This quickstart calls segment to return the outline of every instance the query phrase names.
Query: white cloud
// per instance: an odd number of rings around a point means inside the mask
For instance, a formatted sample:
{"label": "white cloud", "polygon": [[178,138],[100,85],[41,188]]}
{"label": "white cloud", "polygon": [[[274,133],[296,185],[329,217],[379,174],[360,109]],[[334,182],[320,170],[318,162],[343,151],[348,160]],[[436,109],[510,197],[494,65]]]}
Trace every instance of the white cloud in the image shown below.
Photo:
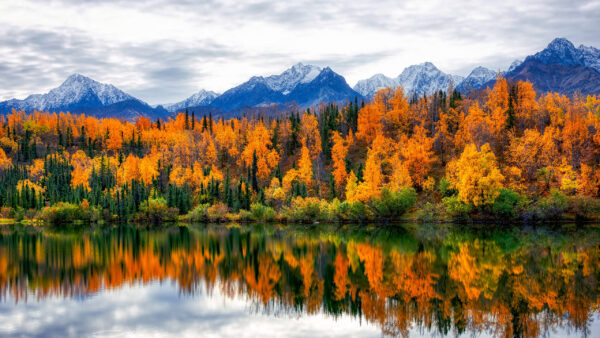
{"label": "white cloud", "polygon": [[221,92],[255,75],[278,73],[296,62],[313,62],[320,66],[329,66],[346,77],[350,85],[375,73],[397,76],[407,65],[431,61],[444,71],[464,75],[479,64],[494,69],[505,69],[513,59],[523,57],[541,49],[555,37],[564,36],[579,44],[600,46],[597,27],[600,8],[596,1],[527,1],[507,0],[500,3],[473,1],[412,1],[348,2],[305,0],[293,1],[223,1],[157,0],[148,2],[106,1],[45,1],[24,0],[0,2],[0,13],[11,13],[0,18],[0,66],[0,99],[15,97],[22,98],[31,93],[44,92],[57,85],[71,73],[78,72],[103,82],[109,82],[153,104],[177,101],[202,88]]}

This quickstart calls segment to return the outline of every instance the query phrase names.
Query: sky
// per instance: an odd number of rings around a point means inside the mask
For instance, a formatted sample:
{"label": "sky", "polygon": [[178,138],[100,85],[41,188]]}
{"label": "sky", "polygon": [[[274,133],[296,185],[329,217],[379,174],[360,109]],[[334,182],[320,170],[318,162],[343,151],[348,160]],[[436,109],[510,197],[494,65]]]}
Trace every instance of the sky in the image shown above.
{"label": "sky", "polygon": [[506,70],[511,62],[541,50],[555,37],[565,37],[577,45],[600,46],[600,0],[583,1],[547,0],[459,1],[388,1],[268,0],[224,1],[162,0],[138,1],[108,0],[0,0],[0,100],[25,97],[34,93],[45,93],[61,84],[70,74],[79,73],[104,83],[109,83],[151,104],[161,104],[179,101],[202,89],[222,92],[247,80],[252,76],[278,74],[298,62],[331,68],[345,77],[350,85],[378,73],[395,77],[407,66],[429,61],[446,73],[466,76],[474,68],[481,65],[494,70]]}

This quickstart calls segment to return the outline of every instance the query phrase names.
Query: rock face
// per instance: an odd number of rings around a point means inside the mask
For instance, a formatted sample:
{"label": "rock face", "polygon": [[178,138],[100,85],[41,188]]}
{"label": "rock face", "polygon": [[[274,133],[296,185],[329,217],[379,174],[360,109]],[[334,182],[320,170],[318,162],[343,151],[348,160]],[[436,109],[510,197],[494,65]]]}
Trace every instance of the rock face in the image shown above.
{"label": "rock face", "polygon": [[353,89],[366,97],[372,97],[379,89],[400,86],[402,86],[408,95],[429,95],[440,90],[446,91],[451,83],[456,88],[464,79],[460,76],[448,74],[441,71],[429,61],[418,65],[413,65],[406,68],[395,78],[390,78],[380,74],[375,75],[368,79],[358,81]]}

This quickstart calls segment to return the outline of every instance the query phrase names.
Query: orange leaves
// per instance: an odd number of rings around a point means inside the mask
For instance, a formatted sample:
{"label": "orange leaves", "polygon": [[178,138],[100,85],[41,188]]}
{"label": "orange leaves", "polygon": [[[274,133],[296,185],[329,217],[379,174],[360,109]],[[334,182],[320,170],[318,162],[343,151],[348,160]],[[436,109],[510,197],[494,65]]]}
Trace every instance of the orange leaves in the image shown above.
{"label": "orange leaves", "polygon": [[6,154],[3,149],[0,148],[0,170],[5,170],[12,166],[12,162],[11,159],[6,156]]}
{"label": "orange leaves", "polygon": [[92,171],[94,167],[94,162],[83,151],[79,150],[71,156],[71,163],[73,166],[72,179],[71,183],[73,187],[82,186],[87,189],[89,189],[89,181]]}
{"label": "orange leaves", "polygon": [[312,175],[313,177],[312,163],[310,153],[306,144],[303,144],[301,151],[301,156],[298,163],[299,167],[299,178],[307,187],[311,187],[313,184],[313,180]]}
{"label": "orange leaves", "polygon": [[449,164],[447,172],[451,185],[459,191],[459,199],[465,203],[477,206],[485,205],[493,203],[503,185],[504,178],[497,166],[496,159],[488,144],[484,144],[479,152],[474,144],[469,144],[458,159]]}
{"label": "orange leaves", "polygon": [[378,133],[382,133],[383,126],[381,121],[382,117],[382,112],[377,109],[374,105],[368,104],[360,110],[358,117],[358,126],[356,135],[357,139],[362,141],[367,144],[370,144],[374,140]]}
{"label": "orange leaves", "polygon": [[311,114],[306,113],[302,115],[300,126],[300,133],[301,143],[307,146],[310,152],[310,158],[315,159],[322,149],[321,140],[317,118]]}
{"label": "orange leaves", "polygon": [[416,126],[414,130],[413,136],[409,138],[405,136],[402,139],[401,153],[405,164],[410,174],[413,183],[419,187],[423,187],[427,176],[431,169],[432,165],[435,160],[435,156],[432,150],[434,140],[427,136],[427,131],[420,126]]}
{"label": "orange leaves", "polygon": [[273,168],[277,166],[279,159],[279,155],[276,150],[272,149],[271,132],[265,127],[263,123],[258,123],[248,132],[247,139],[247,144],[242,153],[243,162],[246,167],[251,166],[255,155],[257,159],[258,177],[263,180],[269,177]]}
{"label": "orange leaves", "polygon": [[332,162],[333,162],[332,166],[333,168],[332,173],[336,187],[337,189],[341,189],[344,185],[346,180],[347,174],[346,167],[346,163],[345,159],[348,152],[348,145],[346,141],[342,138],[339,132],[333,132],[331,139],[333,144],[331,150]]}

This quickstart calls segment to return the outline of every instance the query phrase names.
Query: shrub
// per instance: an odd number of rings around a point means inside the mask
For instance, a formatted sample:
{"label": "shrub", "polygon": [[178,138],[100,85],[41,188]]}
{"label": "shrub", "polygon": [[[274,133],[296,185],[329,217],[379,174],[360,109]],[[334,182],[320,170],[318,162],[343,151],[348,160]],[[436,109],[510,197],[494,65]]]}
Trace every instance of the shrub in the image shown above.
{"label": "shrub", "polygon": [[591,197],[583,196],[576,196],[572,197],[570,202],[573,212],[578,220],[585,220],[590,219],[596,216],[600,213],[600,200]]}
{"label": "shrub", "polygon": [[185,216],[188,221],[195,222],[204,222],[208,220],[208,215],[207,211],[209,207],[209,204],[199,204]]}
{"label": "shrub", "polygon": [[543,221],[544,220],[558,219],[568,210],[569,206],[568,197],[558,190],[553,189],[548,197],[543,198],[531,205],[524,211],[523,216],[525,221],[539,220]]}
{"label": "shrub", "polygon": [[442,218],[440,215],[445,213],[444,206],[443,204],[438,204],[427,202],[421,208],[417,214],[417,219],[423,223],[427,223],[441,220]]}
{"label": "shrub", "polygon": [[98,220],[98,214],[101,212],[97,209],[80,205],[64,202],[59,202],[52,206],[43,208],[41,212],[41,216],[44,221],[54,225],[59,225],[71,223],[78,221],[90,223]]}
{"label": "shrub", "polygon": [[321,202],[318,198],[314,197],[306,197],[306,198],[298,196],[292,199],[290,208],[286,210],[288,217],[291,221],[302,222],[312,222],[315,220],[320,219],[321,206]]}
{"label": "shrub", "polygon": [[442,197],[449,197],[457,193],[454,189],[451,188],[451,184],[449,180],[447,178],[443,177],[439,180],[438,185],[438,190],[440,193]]}
{"label": "shrub", "polygon": [[501,188],[499,194],[492,205],[492,209],[493,213],[499,217],[508,217],[512,218],[517,216],[519,209],[522,205],[522,197],[516,192],[505,188]]}
{"label": "shrub", "polygon": [[253,220],[257,220],[271,222],[275,220],[276,216],[276,214],[275,210],[271,207],[266,206],[259,203],[253,203],[250,208],[251,214],[253,216],[251,216]]}
{"label": "shrub", "polygon": [[209,220],[215,222],[227,221],[227,215],[229,210],[227,205],[226,205],[222,203],[218,203],[208,207],[207,211],[207,215]]}
{"label": "shrub", "polygon": [[165,222],[173,222],[178,220],[178,209],[173,207],[169,208],[165,199],[163,198],[155,198],[153,199],[149,199],[145,201],[140,204],[140,211],[136,214],[135,219],[139,222],[148,222],[154,224],[159,224]]}
{"label": "shrub", "polygon": [[342,203],[340,207],[341,212],[346,215],[349,220],[361,222],[373,217],[371,210],[363,203],[359,201],[351,202],[347,202]]}
{"label": "shrub", "polygon": [[417,198],[417,194],[413,188],[406,188],[395,191],[391,191],[387,189],[382,189],[381,195],[372,199],[370,205],[376,215],[383,218],[393,218],[401,216],[415,204]]}
{"label": "shrub", "polygon": [[445,207],[447,213],[451,216],[456,219],[468,219],[472,211],[472,206],[461,201],[457,195],[452,196],[443,198],[442,201]]}

